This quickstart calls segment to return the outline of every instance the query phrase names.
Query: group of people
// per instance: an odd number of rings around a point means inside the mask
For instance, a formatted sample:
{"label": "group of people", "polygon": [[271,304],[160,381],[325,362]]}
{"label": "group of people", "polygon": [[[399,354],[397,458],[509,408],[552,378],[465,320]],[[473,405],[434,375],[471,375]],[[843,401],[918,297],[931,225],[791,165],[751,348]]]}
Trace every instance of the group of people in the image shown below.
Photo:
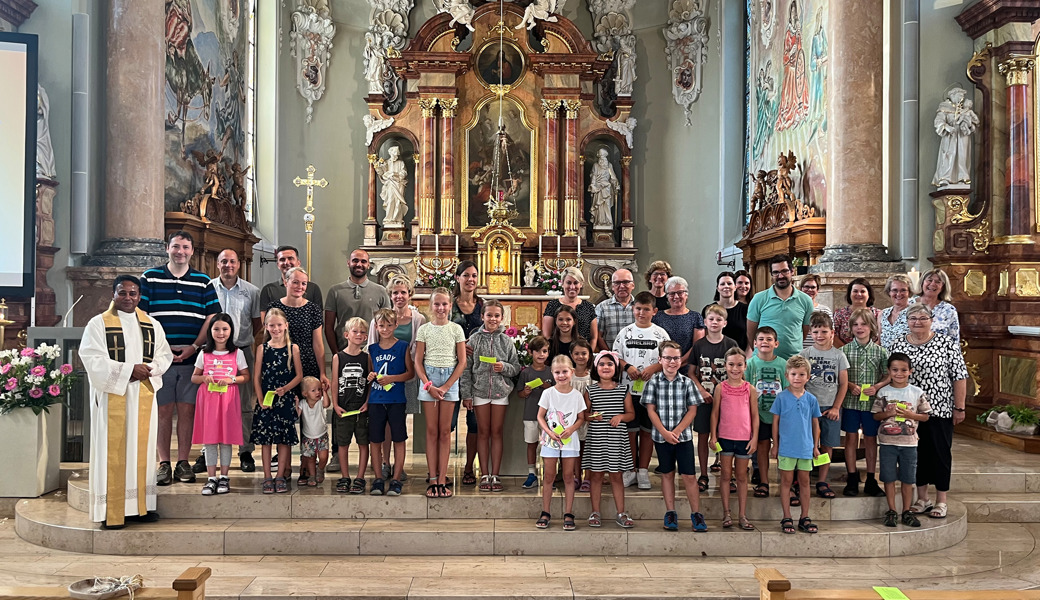
{"label": "group of people", "polygon": [[[502,492],[502,449],[521,432],[503,432],[510,397],[522,400],[528,472],[523,488],[537,488],[537,456],[543,460],[543,511],[535,525],[548,528],[553,481],[561,475],[565,492],[564,529],[574,529],[573,501],[576,490],[591,493],[590,527],[601,526],[600,499],[604,479],[610,481],[620,527],[634,526],[624,507],[624,488],[650,489],[649,466],[656,452],[665,505],[664,528],[678,530],[674,473],[683,477],[695,532],[708,529],[698,502],[713,470],[721,471],[722,527],[755,528],[746,515],[748,466],[755,497],[769,497],[769,461],[777,460],[786,533],[796,532],[789,507],[802,505],[798,530],[818,531],[809,514],[809,472],[818,465],[817,496],[834,498],[828,479],[830,453],[845,431],[846,496],[861,493],[855,454],[862,438],[867,455],[864,494],[889,496],[885,525],[920,525],[915,515],[946,516],[953,425],[963,419],[967,373],[958,348],[957,313],[949,302],[949,281],[939,269],[923,274],[921,296],[910,299],[911,281],[894,275],[885,286],[894,306],[877,312],[870,283],[860,278],[849,283],[845,307],[833,313],[814,302],[821,281],[809,274],[796,290],[790,258],[778,255],[770,263],[773,285],[753,296],[748,272],[719,273],[714,299],[698,313],[688,308],[689,285],[663,261],[652,262],[646,274],[647,291],[636,294],[633,273],[621,268],[611,275],[612,296],[596,305],[582,299],[583,273],[572,267],[562,273],[563,295],[546,304],[539,335],[527,342],[531,364],[522,367],[513,340],[504,334],[502,303],[477,296],[478,270],[470,260],[458,264],[454,289],[436,288],[429,299],[429,318],[411,304],[413,288],[407,277],[393,277],[386,288],[368,280],[369,256],[360,248],[350,255],[350,279],[331,288],[325,300],[300,266],[297,250],[284,246],[276,252],[283,279],[260,290],[238,277],[238,257],[230,248],[219,255],[220,276],[212,280],[187,266],[193,251],[191,236],[179,231],[169,237],[167,265],[115,281],[113,307],[90,322],[81,351],[91,379],[96,410],[109,410],[120,391],[125,397],[125,421],[95,432],[91,469],[92,515],[107,526],[122,525],[121,507],[105,507],[119,478],[126,493],[125,515],[144,520],[155,514],[146,455],[130,453],[121,477],[111,467],[114,448],[107,428],[122,427],[127,448],[140,448],[137,433],[158,432],[158,485],[195,480],[188,456],[192,443],[205,447],[194,469],[208,471],[203,495],[227,493],[232,446],[238,445],[242,470],[254,471],[253,446],[261,446],[264,494],[290,491],[291,446],[301,444],[300,486],[322,484],[326,471],[342,470],[334,489],[342,493],[399,495],[403,490],[407,414],[425,414],[428,498],[452,498],[454,483],[447,477],[451,435],[463,405],[467,414],[467,458],[461,482],[485,492]],[[130,409],[154,389],[158,415]],[[173,413],[177,413],[178,459],[171,469],[170,450]],[[352,479],[347,450],[356,442],[360,458]],[[903,515],[895,511],[895,482],[902,482]],[[325,343],[332,349],[332,379],[325,373]],[[730,495],[737,494],[737,520],[732,519]],[[253,350],[253,337],[263,329],[265,341]],[[936,502],[929,500],[928,485],[936,487]],[[95,454],[109,457],[95,467]],[[713,448],[717,464],[707,464]]]}

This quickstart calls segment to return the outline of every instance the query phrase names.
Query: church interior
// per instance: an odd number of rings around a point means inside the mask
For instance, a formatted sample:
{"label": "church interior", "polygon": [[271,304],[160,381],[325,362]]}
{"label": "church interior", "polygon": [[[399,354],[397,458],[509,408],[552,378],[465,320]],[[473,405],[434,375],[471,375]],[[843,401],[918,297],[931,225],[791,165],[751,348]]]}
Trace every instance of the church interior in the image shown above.
{"label": "church interior", "polygon": [[[0,229],[5,240],[25,240],[25,272],[0,273],[0,350],[55,343],[75,372],[65,400],[40,415],[0,407],[0,444],[13,463],[12,486],[0,482],[0,597],[66,597],[66,587],[84,578],[141,576],[146,597],[213,598],[872,598],[953,599],[1040,598],[1040,14],[1040,2],[1015,0],[33,0],[0,0],[0,70],[6,49],[29,39],[35,132],[24,146],[37,157],[22,186],[21,162],[1,171],[0,202],[11,217]],[[241,260],[240,277],[259,288],[284,285],[278,249],[293,246],[310,281],[326,290],[352,276],[351,253],[360,248],[371,258],[369,279],[385,287],[402,276],[414,285],[414,304],[429,318],[434,289],[455,286],[456,268],[473,261],[479,296],[501,300],[504,327],[542,326],[546,307],[559,302],[565,268],[582,274],[581,297],[595,305],[612,299],[614,274],[629,272],[638,291],[651,290],[651,264],[661,260],[688,285],[690,310],[714,302],[719,272],[745,273],[753,293],[768,293],[776,255],[787,255],[796,277],[816,274],[815,304],[834,312],[850,305],[853,280],[870,284],[877,309],[892,306],[887,284],[897,275],[921,288],[924,274],[940,268],[959,328],[958,345],[967,371],[965,417],[953,429],[949,510],[914,527],[883,527],[884,497],[811,498],[819,533],[785,535],[777,496],[747,500],[755,530],[723,529],[722,476],[714,471],[700,501],[711,531],[690,533],[679,485],[679,533],[661,529],[662,478],[650,468],[652,488],[626,490],[633,529],[586,527],[590,496],[576,493],[577,531],[537,531],[541,494],[524,489],[524,447],[507,445],[520,430],[523,402],[508,411],[502,495],[456,486],[455,498],[424,496],[423,414],[409,421],[408,480],[400,497],[337,494],[335,480],[263,496],[260,474],[231,469],[231,493],[208,499],[184,483],[158,488],[158,521],[108,531],[90,518],[90,386],[76,351],[91,318],[110,310],[114,280],[164,265],[173,231],[193,236],[191,267],[216,279],[227,248]],[[463,415],[452,441],[448,477],[461,480],[472,467]],[[556,485],[553,516],[564,514],[564,486]],[[604,516],[618,512],[607,486]],[[999,412],[1016,426],[993,425]]]}

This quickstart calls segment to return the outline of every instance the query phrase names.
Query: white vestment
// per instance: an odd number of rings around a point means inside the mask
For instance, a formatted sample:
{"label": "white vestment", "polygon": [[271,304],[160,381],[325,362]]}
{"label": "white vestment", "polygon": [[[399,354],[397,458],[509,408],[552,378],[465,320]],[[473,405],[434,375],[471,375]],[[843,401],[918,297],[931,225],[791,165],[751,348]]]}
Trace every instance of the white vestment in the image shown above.
{"label": "white vestment", "polygon": [[[139,432],[138,419],[141,382],[130,380],[134,366],[143,362],[143,338],[136,313],[118,312],[125,344],[125,362],[114,361],[110,357],[103,315],[94,316],[85,327],[79,354],[89,379],[91,420],[89,487],[89,511],[92,521],[99,522],[106,520],[107,503],[108,427],[109,394],[126,397],[126,456],[125,515],[139,515],[138,498],[140,493],[145,493],[147,510],[154,511],[156,507],[156,473],[157,407],[153,396],[148,432]],[[153,389],[157,392],[162,387],[162,375],[172,363],[172,353],[162,328],[158,321],[151,319],[155,334],[155,347],[153,361],[149,364]],[[148,453],[144,460],[149,460],[147,481],[138,482],[138,435],[147,435]]]}

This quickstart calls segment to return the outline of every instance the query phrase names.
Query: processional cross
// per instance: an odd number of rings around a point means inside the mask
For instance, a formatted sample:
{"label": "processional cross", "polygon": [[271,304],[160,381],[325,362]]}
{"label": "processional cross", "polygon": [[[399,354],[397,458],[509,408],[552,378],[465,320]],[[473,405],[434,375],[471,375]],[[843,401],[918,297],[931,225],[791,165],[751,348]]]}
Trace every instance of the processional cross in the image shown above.
{"label": "processional cross", "polygon": [[315,181],[314,176],[316,170],[313,165],[309,165],[306,170],[307,174],[306,180],[299,177],[294,178],[293,182],[296,187],[306,186],[306,199],[304,221],[305,225],[306,239],[307,269],[309,274],[311,271],[311,241],[315,219],[313,203],[313,190],[314,186],[325,188],[329,183],[324,177]]}

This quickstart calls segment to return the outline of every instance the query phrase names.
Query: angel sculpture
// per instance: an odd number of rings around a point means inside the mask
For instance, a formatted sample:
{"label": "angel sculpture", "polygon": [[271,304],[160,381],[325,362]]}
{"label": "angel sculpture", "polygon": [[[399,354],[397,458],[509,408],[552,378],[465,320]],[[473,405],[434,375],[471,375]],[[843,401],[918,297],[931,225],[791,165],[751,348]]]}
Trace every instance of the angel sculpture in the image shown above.
{"label": "angel sculpture", "polygon": [[449,13],[452,17],[452,21],[448,24],[453,27],[458,23],[464,25],[471,31],[475,30],[471,23],[475,10],[468,0],[440,0],[440,11]]}
{"label": "angel sculpture", "polygon": [[536,26],[536,20],[540,19],[550,22],[557,22],[558,18],[550,14],[556,12],[562,3],[558,0],[535,0],[525,8],[525,12],[521,21],[514,29],[521,29],[525,27],[529,30]]}
{"label": "angel sculpture", "polygon": [[391,126],[394,122],[394,118],[390,117],[383,119],[368,114],[363,116],[363,123],[366,129],[366,146],[370,146],[372,142],[374,134]]}

